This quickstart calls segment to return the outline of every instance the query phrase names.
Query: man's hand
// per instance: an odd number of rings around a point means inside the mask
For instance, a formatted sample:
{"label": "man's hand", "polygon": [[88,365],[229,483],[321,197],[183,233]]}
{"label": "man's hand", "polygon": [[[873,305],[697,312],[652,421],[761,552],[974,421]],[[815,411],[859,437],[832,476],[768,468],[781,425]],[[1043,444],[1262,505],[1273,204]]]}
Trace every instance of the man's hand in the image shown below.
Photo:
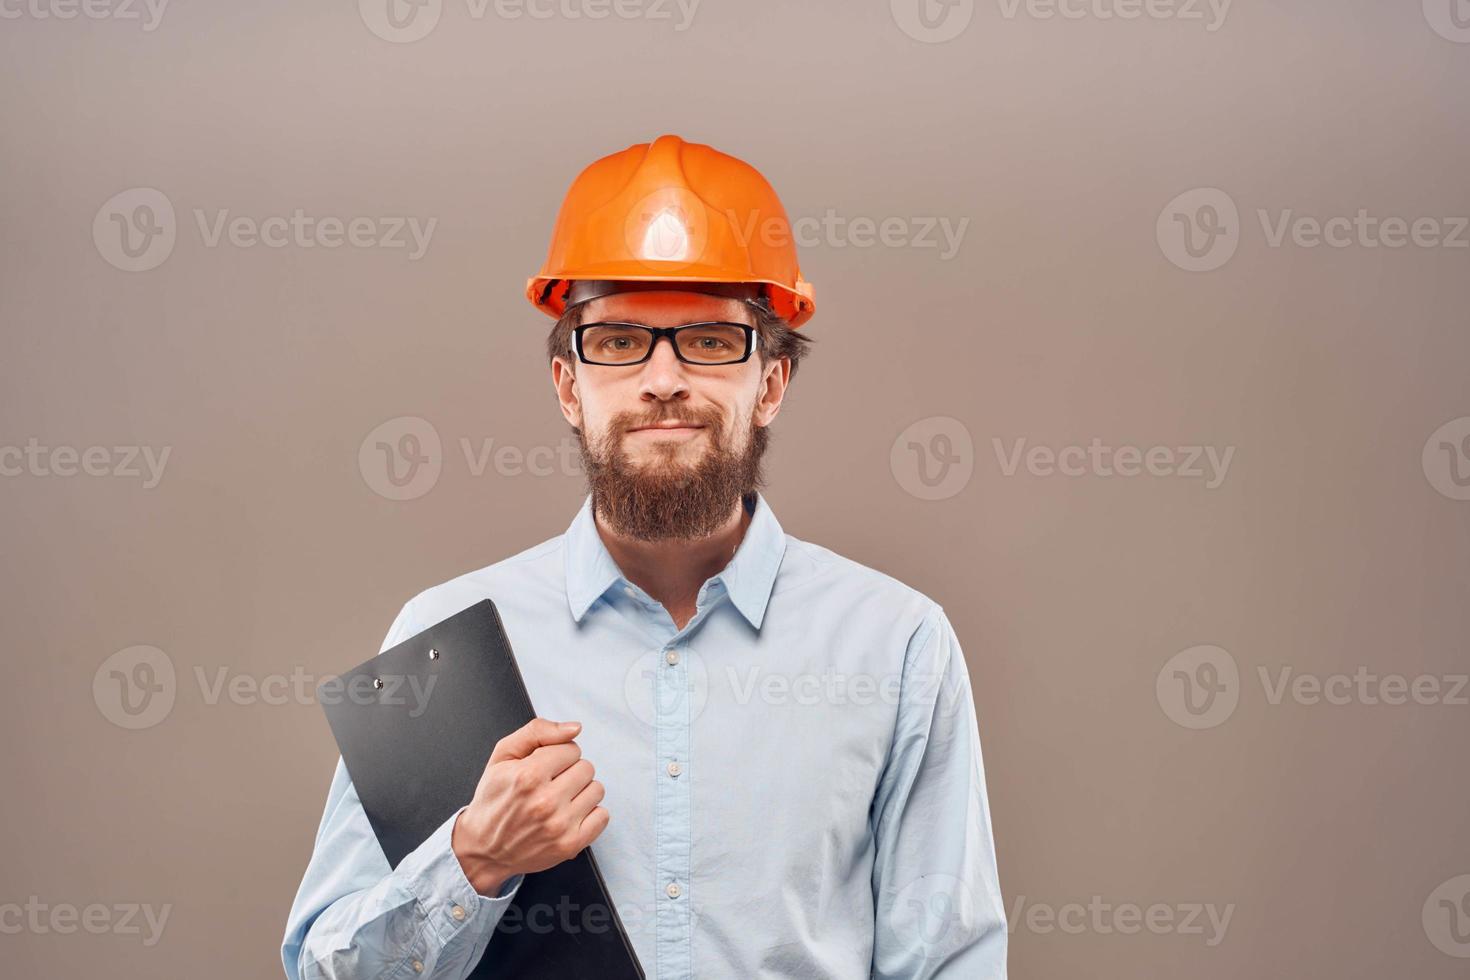
{"label": "man's hand", "polygon": [[470,882],[479,894],[493,897],[514,874],[542,871],[574,856],[599,836],[610,820],[607,810],[599,805],[604,796],[604,786],[593,779],[594,769],[573,739],[582,730],[579,722],[556,723],[539,717],[497,742],[470,803],[460,816],[452,832],[452,848]]}

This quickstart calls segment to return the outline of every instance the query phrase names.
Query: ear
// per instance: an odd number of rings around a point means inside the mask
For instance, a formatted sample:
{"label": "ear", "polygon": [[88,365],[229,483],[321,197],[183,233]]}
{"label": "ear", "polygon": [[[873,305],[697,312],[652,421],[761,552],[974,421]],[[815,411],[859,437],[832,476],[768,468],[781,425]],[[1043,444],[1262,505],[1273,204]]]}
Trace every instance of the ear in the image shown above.
{"label": "ear", "polygon": [[558,355],[553,359],[551,367],[552,380],[564,418],[575,428],[582,429],[582,408],[574,369],[569,359]]}
{"label": "ear", "polygon": [[789,357],[783,357],[769,364],[764,368],[754,414],[754,421],[761,426],[768,426],[779,412],[791,375],[791,362]]}

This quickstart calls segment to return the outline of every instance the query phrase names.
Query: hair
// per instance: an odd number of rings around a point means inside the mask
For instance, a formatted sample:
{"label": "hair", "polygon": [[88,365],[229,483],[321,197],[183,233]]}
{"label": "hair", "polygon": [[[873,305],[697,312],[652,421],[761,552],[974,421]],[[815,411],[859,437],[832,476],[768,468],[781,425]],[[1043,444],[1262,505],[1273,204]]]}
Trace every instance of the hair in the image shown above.
{"label": "hair", "polygon": [[[763,296],[747,302],[756,312],[756,332],[759,338],[757,352],[763,367],[782,358],[790,358],[792,380],[795,376],[800,362],[816,339],[799,333],[788,325],[787,321],[773,310],[767,297]],[[582,322],[585,304],[578,304],[571,307],[560,317],[552,328],[547,340],[548,361],[561,356],[570,360],[574,374],[578,360],[573,349],[573,332]]]}

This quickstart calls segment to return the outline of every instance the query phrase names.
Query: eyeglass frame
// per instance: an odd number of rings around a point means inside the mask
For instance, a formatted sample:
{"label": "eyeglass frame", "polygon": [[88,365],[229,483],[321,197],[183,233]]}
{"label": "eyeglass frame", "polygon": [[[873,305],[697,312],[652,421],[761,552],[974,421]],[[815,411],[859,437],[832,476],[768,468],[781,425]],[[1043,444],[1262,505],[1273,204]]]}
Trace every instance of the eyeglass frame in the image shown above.
{"label": "eyeglass frame", "polygon": [[[577,326],[573,331],[573,350],[581,363],[594,366],[627,367],[645,363],[651,359],[658,343],[666,336],[677,359],[682,362],[696,366],[720,367],[746,363],[759,348],[760,339],[756,326],[731,321],[717,320],[699,321],[672,327],[654,327],[630,321],[602,320]],[[713,362],[691,360],[683,354],[677,342],[677,334],[683,330],[714,325],[740,327],[745,333],[745,354],[736,360]],[[591,328],[608,326],[631,327],[646,331],[653,336],[645,355],[636,361],[608,362],[588,360],[583,350],[583,332]]]}

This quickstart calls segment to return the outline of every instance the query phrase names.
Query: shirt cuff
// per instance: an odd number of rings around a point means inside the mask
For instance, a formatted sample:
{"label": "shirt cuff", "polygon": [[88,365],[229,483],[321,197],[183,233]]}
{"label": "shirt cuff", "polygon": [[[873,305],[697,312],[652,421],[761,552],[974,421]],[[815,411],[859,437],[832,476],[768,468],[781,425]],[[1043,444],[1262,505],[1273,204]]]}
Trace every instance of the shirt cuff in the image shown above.
{"label": "shirt cuff", "polygon": [[431,928],[446,945],[467,930],[477,937],[487,938],[509,906],[524,876],[518,874],[507,880],[494,898],[480,895],[468,880],[452,846],[453,828],[465,807],[461,807],[400,863],[395,872],[402,877],[404,887],[420,902]]}

